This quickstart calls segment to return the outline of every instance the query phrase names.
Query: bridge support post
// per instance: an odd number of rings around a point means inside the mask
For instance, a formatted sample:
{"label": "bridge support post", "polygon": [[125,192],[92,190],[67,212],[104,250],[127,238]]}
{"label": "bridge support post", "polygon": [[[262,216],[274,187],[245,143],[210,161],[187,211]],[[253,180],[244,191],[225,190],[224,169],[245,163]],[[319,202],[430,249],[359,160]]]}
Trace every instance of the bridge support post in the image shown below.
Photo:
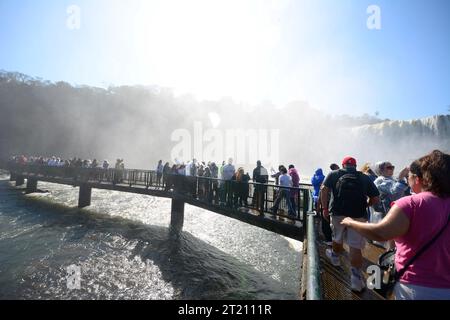
{"label": "bridge support post", "polygon": [[16,174],[15,179],[16,186],[21,186],[25,183],[24,181],[24,177],[21,175],[17,175]]}
{"label": "bridge support post", "polygon": [[37,190],[37,186],[38,180],[34,178],[27,178],[26,191],[27,194],[36,192]]}
{"label": "bridge support post", "polygon": [[174,198],[172,199],[171,212],[171,216],[170,231],[177,234],[180,233],[183,227],[184,219],[184,210],[185,202],[179,199]]}
{"label": "bridge support post", "polygon": [[83,208],[87,206],[90,206],[91,202],[91,195],[92,187],[91,187],[86,184],[82,184],[80,185],[79,194],[78,208]]}
{"label": "bridge support post", "polygon": [[16,177],[16,174],[12,172],[10,174],[10,181],[15,181]]}

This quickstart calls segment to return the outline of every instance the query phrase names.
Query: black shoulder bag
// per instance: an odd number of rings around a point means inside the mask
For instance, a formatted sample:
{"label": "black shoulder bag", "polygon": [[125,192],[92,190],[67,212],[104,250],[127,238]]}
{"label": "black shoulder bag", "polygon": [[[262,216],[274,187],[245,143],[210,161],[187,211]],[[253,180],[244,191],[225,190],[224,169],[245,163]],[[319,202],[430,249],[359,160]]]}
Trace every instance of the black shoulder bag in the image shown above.
{"label": "black shoulder bag", "polygon": [[396,248],[392,249],[384,253],[379,257],[378,261],[378,265],[383,272],[384,275],[381,282],[381,289],[375,289],[378,293],[387,298],[391,293],[396,283],[403,275],[411,264],[424,252],[439,238],[446,228],[449,223],[450,219],[450,214],[449,214],[447,222],[441,230],[425,245],[419,250],[417,254],[410,259],[400,271],[397,271],[395,267],[395,258]]}

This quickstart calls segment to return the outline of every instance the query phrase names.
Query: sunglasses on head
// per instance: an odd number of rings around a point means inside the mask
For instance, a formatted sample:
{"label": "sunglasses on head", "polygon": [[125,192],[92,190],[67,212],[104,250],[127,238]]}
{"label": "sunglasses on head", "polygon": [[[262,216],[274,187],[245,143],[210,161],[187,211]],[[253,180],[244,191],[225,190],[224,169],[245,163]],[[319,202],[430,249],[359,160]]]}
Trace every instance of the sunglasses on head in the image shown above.
{"label": "sunglasses on head", "polygon": [[395,166],[391,166],[393,165],[389,166],[386,166],[386,169],[391,169],[391,170],[395,169]]}

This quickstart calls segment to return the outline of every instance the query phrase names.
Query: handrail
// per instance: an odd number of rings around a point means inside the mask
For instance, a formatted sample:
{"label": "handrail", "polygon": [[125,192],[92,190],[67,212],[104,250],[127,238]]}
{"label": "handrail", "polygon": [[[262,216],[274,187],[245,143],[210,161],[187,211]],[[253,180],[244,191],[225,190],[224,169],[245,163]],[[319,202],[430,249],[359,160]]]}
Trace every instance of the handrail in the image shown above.
{"label": "handrail", "polygon": [[320,271],[320,260],[318,248],[317,244],[315,222],[316,214],[311,212],[307,216],[307,252],[306,259],[307,257],[306,269],[306,279],[302,279],[306,281],[306,300],[323,300],[322,289]]}
{"label": "handrail", "polygon": [[[129,172],[136,172],[157,174],[156,170],[138,169],[118,169],[112,168],[104,169],[100,167],[93,168],[77,167],[56,166],[52,166],[35,164],[7,164],[0,162],[0,169],[2,168],[8,170],[14,169],[12,167],[19,168],[36,167],[43,168],[47,168],[51,170],[66,169],[72,169],[87,171],[103,171],[103,172],[112,170],[116,171]],[[300,187],[282,187],[276,184],[272,183],[267,183],[263,184],[258,182],[250,181],[249,180],[249,184],[257,185],[272,186],[278,188],[287,188],[295,190],[303,190],[307,189],[309,190],[313,188],[311,184],[307,183],[299,183]],[[219,178],[199,176],[195,176],[201,178],[218,181],[228,181]],[[169,174],[170,175],[174,176],[178,176],[193,177],[188,175],[173,174]]]}

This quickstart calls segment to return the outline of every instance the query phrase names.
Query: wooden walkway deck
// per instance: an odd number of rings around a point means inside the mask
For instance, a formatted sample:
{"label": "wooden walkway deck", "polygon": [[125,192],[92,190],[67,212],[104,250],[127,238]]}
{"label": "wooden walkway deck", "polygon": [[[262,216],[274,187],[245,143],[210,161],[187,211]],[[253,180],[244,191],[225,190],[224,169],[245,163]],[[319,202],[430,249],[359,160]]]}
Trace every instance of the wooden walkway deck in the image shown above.
{"label": "wooden walkway deck", "polygon": [[[348,248],[344,248],[347,250],[341,255],[341,266],[336,267],[331,264],[325,254],[326,246],[323,242],[319,244],[319,249],[321,268],[321,275],[324,297],[325,300],[384,300],[384,297],[381,296],[376,292],[367,288],[360,293],[356,293],[351,290],[350,283],[351,268],[348,253]],[[364,263],[363,270],[366,270],[367,267],[376,263],[378,256],[384,252],[383,249],[368,243],[363,251]],[[366,279],[368,274],[364,274]]]}

